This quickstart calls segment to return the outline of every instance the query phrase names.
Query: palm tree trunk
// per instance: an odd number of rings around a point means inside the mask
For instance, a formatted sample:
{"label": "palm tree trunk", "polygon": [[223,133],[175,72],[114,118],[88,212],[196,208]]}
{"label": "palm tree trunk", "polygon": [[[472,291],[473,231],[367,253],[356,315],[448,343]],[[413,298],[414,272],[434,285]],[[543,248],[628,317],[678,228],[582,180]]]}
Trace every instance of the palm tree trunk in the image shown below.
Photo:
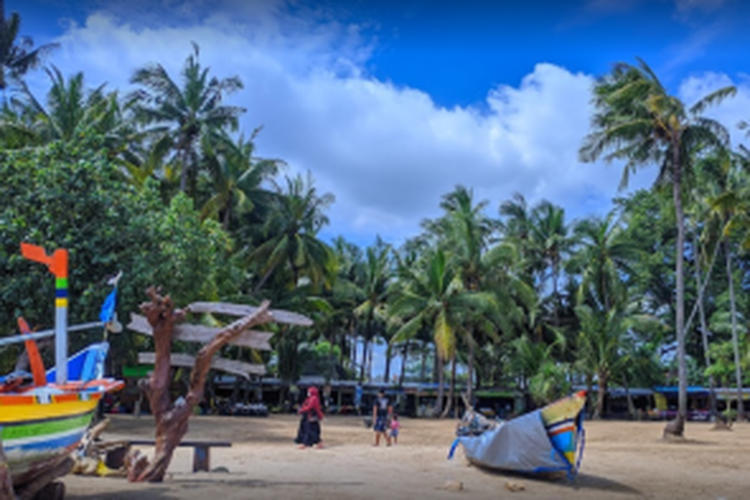
{"label": "palm tree trunk", "polygon": [[442,411],[444,395],[444,385],[443,362],[442,357],[438,354],[436,348],[435,359],[435,365],[437,372],[438,385],[438,389],[436,405],[434,411],[434,416],[437,417],[441,415]]}
{"label": "palm tree trunk", "polygon": [[362,359],[360,367],[360,374],[359,381],[362,382],[365,380],[366,367],[367,361],[368,347],[369,341],[365,338],[363,341],[363,346]]}
{"label": "palm tree trunk", "polygon": [[[468,400],[473,406],[473,399],[474,365],[474,344],[472,340],[473,339],[469,339],[467,366],[468,383],[467,384],[467,394]],[[467,411],[469,410],[467,407]]]}
{"label": "palm tree trunk", "polygon": [[455,352],[452,358],[451,377],[449,389],[449,393],[447,401],[446,406],[442,413],[441,418],[444,418],[448,416],[452,407],[455,392],[456,370],[457,362]]}
{"label": "palm tree trunk", "polygon": [[730,297],[731,320],[732,334],[732,340],[734,355],[736,383],[737,385],[737,421],[745,421],[743,395],[741,361],[739,349],[739,343],[737,330],[736,311],[736,300],[734,288],[731,257],[727,240],[724,238],[724,245],[728,285]]}
{"label": "palm tree trunk", "polygon": [[372,373],[373,355],[375,344],[376,343],[372,342],[368,353],[367,368],[367,378],[368,382],[372,382]]}
{"label": "palm tree trunk", "polygon": [[398,382],[399,387],[403,387],[404,382],[405,378],[406,368],[408,357],[409,349],[410,345],[408,340],[405,344],[403,349],[402,360],[400,375],[399,380],[399,384]]}
{"label": "palm tree trunk", "polygon": [[188,168],[188,164],[187,162],[189,154],[189,146],[185,145],[181,153],[181,164],[180,191],[184,193],[186,192],[186,187]]}
{"label": "palm tree trunk", "polygon": [[593,394],[593,375],[590,373],[586,373],[585,378],[585,383],[587,392],[587,396],[585,404],[586,410],[588,415],[592,415],[591,406],[591,394]]}
{"label": "palm tree trunk", "polygon": [[391,364],[392,350],[390,342],[388,342],[386,347],[385,358],[385,363],[384,382],[387,384],[390,380],[390,374]]}
{"label": "palm tree trunk", "polygon": [[682,204],[680,142],[676,130],[673,134],[672,146],[673,160],[673,199],[675,210],[677,230],[676,252],[675,256],[676,266],[676,321],[678,372],[679,385],[678,400],[678,415],[674,422],[666,427],[664,431],[677,436],[683,436],[687,412],[687,375],[684,312],[684,252],[685,234],[684,213]]}
{"label": "palm tree trunk", "polygon": [[628,409],[628,413],[631,419],[635,418],[636,414],[635,408],[632,396],[630,391],[628,379],[626,375],[622,375],[622,381],[626,394],[627,405]]}
{"label": "palm tree trunk", "polygon": [[[696,286],[699,291],[697,304],[701,325],[701,334],[704,357],[706,368],[711,367],[711,362],[709,354],[708,329],[703,301],[703,286],[701,280],[701,272],[699,254],[699,249],[697,232],[694,232],[693,238],[695,261],[695,270]],[[715,388],[715,381],[713,375],[709,375],[709,389],[710,409],[712,417],[716,417],[717,411]],[[706,280],[710,279],[707,275]]]}
{"label": "palm tree trunk", "polygon": [[601,372],[597,374],[598,382],[597,402],[595,412],[593,418],[596,419],[601,419],[604,413],[604,401],[606,396],[607,390],[607,377]]}

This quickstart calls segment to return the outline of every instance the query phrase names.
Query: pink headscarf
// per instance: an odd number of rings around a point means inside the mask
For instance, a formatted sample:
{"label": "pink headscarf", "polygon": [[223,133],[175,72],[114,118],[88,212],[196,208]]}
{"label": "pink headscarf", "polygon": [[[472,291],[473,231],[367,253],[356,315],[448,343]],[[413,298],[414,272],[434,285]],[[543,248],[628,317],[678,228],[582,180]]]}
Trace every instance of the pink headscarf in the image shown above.
{"label": "pink headscarf", "polygon": [[318,418],[318,420],[322,420],[324,417],[321,407],[319,397],[319,393],[317,387],[309,387],[308,390],[308,394],[306,399],[303,404],[299,409],[298,413],[302,413],[310,411],[316,411]]}

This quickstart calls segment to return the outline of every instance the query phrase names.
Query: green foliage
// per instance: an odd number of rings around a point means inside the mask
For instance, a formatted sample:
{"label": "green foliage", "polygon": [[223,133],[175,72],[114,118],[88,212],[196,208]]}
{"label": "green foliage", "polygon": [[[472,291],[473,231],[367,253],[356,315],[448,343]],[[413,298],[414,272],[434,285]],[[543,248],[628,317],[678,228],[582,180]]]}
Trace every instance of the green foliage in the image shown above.
{"label": "green foliage", "polygon": [[[233,291],[235,274],[229,261],[231,240],[215,221],[201,221],[190,200],[178,196],[169,207],[164,208],[155,189],[137,191],[122,181],[118,171],[104,154],[53,143],[44,148],[0,153],[0,175],[4,180],[0,188],[0,268],[7,278],[0,292],[0,333],[4,335],[14,332],[15,318],[23,314],[33,326],[51,327],[54,320],[54,280],[43,265],[22,259],[19,244],[24,241],[43,246],[49,253],[58,248],[67,248],[70,254],[69,275],[69,324],[96,320],[102,302],[109,290],[105,283],[107,277],[122,269],[125,274],[120,286],[119,311],[124,315],[137,310],[137,305],[145,299],[144,289],[151,284],[161,285],[181,303],[194,300],[216,299]],[[71,349],[79,348],[101,332],[77,334],[71,338]]]}

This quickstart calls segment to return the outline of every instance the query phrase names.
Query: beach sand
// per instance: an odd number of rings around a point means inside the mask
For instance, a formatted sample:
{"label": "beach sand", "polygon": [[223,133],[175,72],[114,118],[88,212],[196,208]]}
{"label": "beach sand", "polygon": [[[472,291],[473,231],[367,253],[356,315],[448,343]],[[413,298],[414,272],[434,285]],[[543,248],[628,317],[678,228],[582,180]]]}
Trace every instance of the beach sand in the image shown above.
{"label": "beach sand", "polygon": [[[711,430],[712,423],[687,423],[685,442],[665,442],[660,438],[664,422],[585,422],[586,446],[579,476],[575,484],[563,480],[546,480],[488,471],[467,464],[460,447],[452,461],[446,456],[454,438],[455,420],[402,419],[402,430],[398,446],[372,447],[373,434],[358,417],[327,417],[321,425],[326,448],[298,450],[293,443],[298,419],[291,415],[272,415],[267,418],[247,417],[192,417],[186,439],[227,440],[234,444],[231,448],[211,449],[211,468],[224,467],[228,472],[192,473],[192,448],[178,448],[164,482],[159,484],[133,484],[124,479],[75,476],[64,477],[69,500],[100,499],[135,499],[139,500],[194,499],[232,500],[237,499],[352,499],[413,498],[455,499],[459,498],[592,500],[605,498],[620,499],[677,499],[736,500],[750,498],[750,424],[736,424],[732,432]],[[103,439],[153,438],[153,419],[149,416],[135,417],[115,415]],[[464,490],[452,491],[444,489],[447,481],[461,481]],[[505,488],[508,482],[523,484],[525,490],[512,492]]]}

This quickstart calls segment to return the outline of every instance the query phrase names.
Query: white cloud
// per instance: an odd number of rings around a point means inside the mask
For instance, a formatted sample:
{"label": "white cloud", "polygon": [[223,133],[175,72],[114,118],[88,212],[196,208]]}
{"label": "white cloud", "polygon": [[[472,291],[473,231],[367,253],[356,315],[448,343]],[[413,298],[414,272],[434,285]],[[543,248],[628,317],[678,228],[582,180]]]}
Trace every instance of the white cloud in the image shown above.
{"label": "white cloud", "polygon": [[678,91],[678,96],[689,106],[711,93],[724,87],[734,85],[737,89],[737,94],[733,97],[728,98],[719,104],[706,110],[705,115],[722,123],[730,131],[732,143],[735,147],[740,143],[748,144],[747,136],[744,131],[740,131],[737,126],[740,121],[750,121],[750,78],[744,77],[738,81],[734,81],[726,74],[708,72],[688,77],[682,83]]}
{"label": "white cloud", "polygon": [[[246,88],[229,100],[248,109],[242,124],[247,131],[261,124],[265,127],[258,139],[258,154],[286,159],[295,170],[311,169],[321,191],[333,192],[337,199],[330,213],[332,224],[325,234],[342,234],[359,242],[371,242],[377,232],[391,241],[414,235],[422,218],[436,216],[440,197],[459,183],[474,188],[477,198],[490,200],[493,215],[500,203],[518,190],[533,202],[543,197],[565,206],[572,215],[604,211],[615,194],[621,172],[620,168],[578,163],[576,153],[589,126],[591,77],[547,63],[536,64],[519,84],[488,88],[488,111],[459,107],[447,109],[436,105],[425,92],[368,77],[363,68],[372,49],[361,34],[361,26],[339,24],[325,11],[294,17],[282,9],[278,1],[257,12],[243,2],[233,2],[233,11],[225,7],[204,18],[194,15],[203,2],[195,1],[192,10],[182,3],[183,17],[196,20],[182,26],[160,25],[153,15],[147,22],[123,21],[119,15],[101,11],[90,15],[84,25],[69,27],[52,61],[68,73],[83,70],[91,86],[107,80],[111,87],[123,88],[134,69],[149,62],[161,62],[176,78],[193,40],[201,46],[201,59],[216,76],[240,75]],[[646,185],[648,174],[635,184]]]}

